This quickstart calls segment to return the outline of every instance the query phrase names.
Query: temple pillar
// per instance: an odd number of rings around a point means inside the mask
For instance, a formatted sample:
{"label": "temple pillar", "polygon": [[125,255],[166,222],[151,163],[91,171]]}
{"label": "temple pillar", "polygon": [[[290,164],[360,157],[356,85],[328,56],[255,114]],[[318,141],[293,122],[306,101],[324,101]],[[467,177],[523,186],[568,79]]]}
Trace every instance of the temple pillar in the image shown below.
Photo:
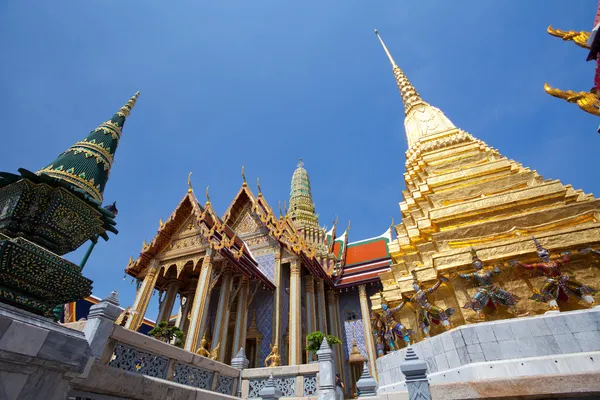
{"label": "temple pillar", "polygon": [[138,330],[142,323],[151,297],[157,280],[160,267],[159,262],[154,259],[150,263],[148,270],[139,289],[136,294],[136,298],[132,307],[130,315],[124,327],[134,331]]}
{"label": "temple pillar", "polygon": [[223,267],[222,279],[215,321],[212,336],[211,351],[220,345],[219,357],[218,361],[222,361],[221,357],[224,356],[224,351],[226,337],[225,335],[228,325],[229,307],[229,303],[230,293],[232,289],[233,277],[233,270],[228,264]]}
{"label": "temple pillar", "polygon": [[301,315],[301,264],[298,259],[294,259],[291,264],[290,285],[290,302],[289,325],[289,360],[288,365],[298,365],[302,363]]}
{"label": "temple pillar", "polygon": [[[311,275],[306,275],[304,278],[306,298],[306,325],[307,335],[317,330],[315,302],[314,277]],[[311,362],[311,355],[309,351],[307,351],[307,362]]]}
{"label": "temple pillar", "polygon": [[316,284],[316,294],[315,292],[316,300],[316,307],[314,307],[318,310],[317,323],[317,330],[318,330],[324,333],[327,332],[327,317],[325,297],[324,286],[324,280],[319,278],[315,278]]}
{"label": "temple pillar", "polygon": [[236,320],[234,337],[232,346],[232,354],[235,354],[240,348],[245,347],[247,330],[248,310],[247,306],[249,290],[249,281],[247,277],[243,277],[240,284],[241,286],[237,298]]}
{"label": "temple pillar", "polygon": [[208,249],[203,259],[199,277],[191,310],[191,316],[189,328],[185,344],[185,350],[192,352],[196,351],[198,344],[198,338],[202,321],[206,318],[205,305],[207,301],[207,296],[211,279],[213,266],[213,249]]}
{"label": "temple pillar", "polygon": [[180,286],[180,282],[176,279],[173,279],[168,282],[165,298],[161,306],[157,319],[157,324],[163,321],[169,321],[177,295]]}
{"label": "temple pillar", "polygon": [[[342,340],[342,335],[340,319],[339,314],[339,298],[337,294],[334,290],[327,290],[328,313],[330,330],[329,334],[331,334]],[[337,371],[343,376],[344,376],[343,368],[344,364],[343,359],[343,353],[341,347],[343,345],[335,345],[333,350],[335,354]]]}
{"label": "temple pillar", "polygon": [[272,335],[273,345],[277,345],[281,355],[282,346],[281,345],[281,331],[282,329],[281,318],[283,299],[282,299],[284,287],[282,270],[281,265],[281,249],[277,249],[275,254],[274,273],[274,282],[275,286],[274,299],[274,306],[272,330]]}
{"label": "temple pillar", "polygon": [[262,349],[262,335],[259,335],[256,339],[256,346],[254,362],[254,368],[259,368],[263,366],[262,363],[262,359],[261,355]]}
{"label": "temple pillar", "polygon": [[185,294],[185,300],[181,308],[181,318],[178,325],[177,325],[182,331],[187,332],[189,325],[190,317],[190,313],[194,299],[195,289],[197,285],[197,279],[193,278],[190,282],[189,289]]}
{"label": "temple pillar", "polygon": [[358,286],[359,292],[359,296],[363,329],[367,354],[371,376],[377,380],[376,355],[375,343],[374,342],[370,320],[370,310],[366,287],[364,284]]}

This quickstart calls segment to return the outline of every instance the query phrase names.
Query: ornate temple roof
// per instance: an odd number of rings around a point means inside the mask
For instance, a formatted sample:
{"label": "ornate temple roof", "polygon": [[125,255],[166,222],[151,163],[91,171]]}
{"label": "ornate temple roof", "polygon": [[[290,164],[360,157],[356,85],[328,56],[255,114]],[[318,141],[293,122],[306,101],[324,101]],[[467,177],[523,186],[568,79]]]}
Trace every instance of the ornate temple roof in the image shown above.
{"label": "ornate temple roof", "polygon": [[201,233],[210,247],[229,260],[246,276],[257,278],[268,288],[274,288],[273,284],[258,267],[258,263],[250,251],[246,243],[225,223],[215,214],[209,200],[204,207],[200,205],[191,188],[176,208],[167,221],[161,224],[155,238],[148,244],[144,244],[139,257],[128,265],[125,272],[130,275],[137,277],[143,274],[152,259],[168,248],[171,243],[171,238],[178,231],[191,215],[194,221],[200,228]]}
{"label": "ornate temple roof", "polygon": [[305,230],[309,228],[319,229],[318,217],[315,212],[315,206],[312,199],[310,180],[301,158],[297,167],[292,176],[290,196],[288,213],[298,228]]}
{"label": "ornate temple roof", "polygon": [[[343,252],[341,267],[340,279],[336,282],[336,287],[342,288],[377,281],[379,280],[379,274],[390,271],[390,267],[392,260],[388,248],[388,244],[392,242],[392,226],[381,235],[373,238],[361,240],[356,242],[348,243],[346,238],[346,245],[339,250]],[[347,231],[343,235],[347,237]]]}
{"label": "ornate temple roof", "polygon": [[74,144],[52,162],[36,173],[44,174],[67,183],[85,192],[95,200],[102,202],[104,190],[114,161],[114,157],[123,129],[125,122],[136,102],[140,92],[137,92],[131,99],[113,115],[111,119],[101,124],[95,129],[83,140]]}

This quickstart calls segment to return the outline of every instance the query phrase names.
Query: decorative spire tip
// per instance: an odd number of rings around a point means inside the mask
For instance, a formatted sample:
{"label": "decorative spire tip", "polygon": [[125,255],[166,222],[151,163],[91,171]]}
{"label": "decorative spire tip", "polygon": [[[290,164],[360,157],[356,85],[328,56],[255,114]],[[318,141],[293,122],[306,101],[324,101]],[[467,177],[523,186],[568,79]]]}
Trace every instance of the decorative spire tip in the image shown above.
{"label": "decorative spire tip", "polygon": [[303,167],[304,164],[302,159],[300,156],[299,161],[297,165],[299,168]]}

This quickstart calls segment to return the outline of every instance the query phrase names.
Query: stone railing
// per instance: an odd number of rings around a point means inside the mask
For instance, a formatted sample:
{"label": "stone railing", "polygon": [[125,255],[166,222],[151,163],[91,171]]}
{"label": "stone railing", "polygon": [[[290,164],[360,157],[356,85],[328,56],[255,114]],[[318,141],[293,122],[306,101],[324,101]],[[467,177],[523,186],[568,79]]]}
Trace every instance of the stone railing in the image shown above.
{"label": "stone railing", "polygon": [[255,399],[260,398],[259,392],[265,385],[270,376],[273,376],[274,385],[281,391],[283,397],[291,399],[294,398],[304,398],[317,399],[319,363],[292,366],[284,366],[268,368],[262,368],[246,369],[242,371],[242,398]]}
{"label": "stone railing", "polygon": [[120,326],[115,325],[101,359],[101,363],[124,370],[171,381],[196,388],[208,390],[227,395],[234,395],[240,371],[230,366],[192,353],[172,345],[124,328]]}

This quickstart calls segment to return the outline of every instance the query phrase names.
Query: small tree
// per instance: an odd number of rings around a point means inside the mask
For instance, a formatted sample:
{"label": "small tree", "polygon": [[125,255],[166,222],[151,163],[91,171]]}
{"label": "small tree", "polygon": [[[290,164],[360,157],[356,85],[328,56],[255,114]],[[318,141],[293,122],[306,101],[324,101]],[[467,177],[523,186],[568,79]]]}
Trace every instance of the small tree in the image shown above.
{"label": "small tree", "polygon": [[174,338],[175,340],[174,345],[178,347],[183,347],[183,339],[185,335],[183,331],[175,326],[169,326],[168,322],[162,321],[154,328],[148,333],[150,337],[151,336],[165,342],[170,343]]}
{"label": "small tree", "polygon": [[342,343],[338,337],[331,335],[326,335],[319,331],[315,331],[307,336],[307,350],[313,352],[313,353],[319,350],[322,342],[325,337],[327,338],[327,343],[331,346]]}

